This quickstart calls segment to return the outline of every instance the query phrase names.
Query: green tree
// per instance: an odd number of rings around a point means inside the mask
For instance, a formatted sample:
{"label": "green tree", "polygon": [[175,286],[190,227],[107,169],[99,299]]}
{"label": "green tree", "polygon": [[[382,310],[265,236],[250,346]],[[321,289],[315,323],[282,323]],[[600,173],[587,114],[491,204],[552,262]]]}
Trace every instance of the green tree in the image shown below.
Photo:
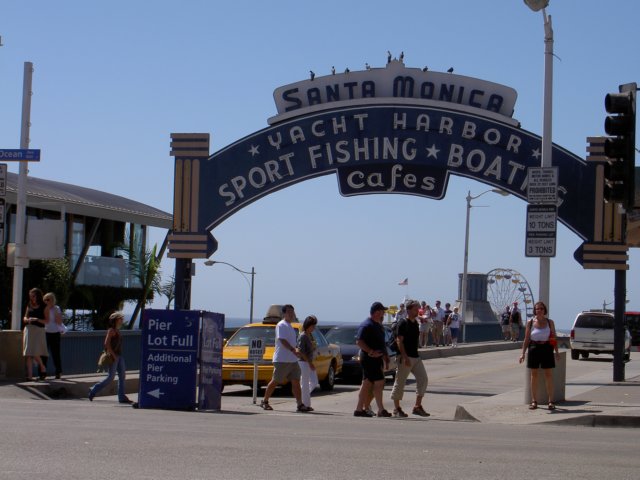
{"label": "green tree", "polygon": [[[162,293],[160,262],[161,264],[161,259],[157,254],[157,244],[155,244],[151,250],[145,249],[141,254],[135,249],[128,249],[124,250],[129,270],[132,276],[137,279],[142,288],[141,294],[137,301],[136,307],[127,326],[130,330],[134,325],[139,313],[141,317],[144,312],[145,305],[153,299],[155,293]],[[138,245],[134,238],[133,245]]]}

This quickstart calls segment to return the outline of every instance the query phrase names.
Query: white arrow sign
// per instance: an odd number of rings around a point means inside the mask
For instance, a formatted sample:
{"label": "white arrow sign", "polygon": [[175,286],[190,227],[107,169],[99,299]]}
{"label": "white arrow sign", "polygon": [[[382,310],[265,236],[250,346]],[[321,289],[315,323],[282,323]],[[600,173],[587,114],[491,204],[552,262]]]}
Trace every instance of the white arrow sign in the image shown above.
{"label": "white arrow sign", "polygon": [[164,393],[160,391],[159,387],[158,389],[157,389],[147,392],[150,395],[158,399],[159,399],[161,395],[164,395]]}

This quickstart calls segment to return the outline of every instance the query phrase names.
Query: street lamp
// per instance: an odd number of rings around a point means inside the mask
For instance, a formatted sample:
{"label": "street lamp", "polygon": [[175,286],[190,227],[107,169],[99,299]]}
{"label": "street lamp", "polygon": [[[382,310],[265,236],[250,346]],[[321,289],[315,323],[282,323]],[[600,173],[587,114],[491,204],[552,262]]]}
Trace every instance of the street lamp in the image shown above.
{"label": "street lamp", "polygon": [[[549,5],[549,0],[524,0],[525,3],[533,12],[542,11],[544,23],[544,40],[545,46],[544,69],[544,85],[543,118],[542,152],[541,167],[552,167],[552,100],[553,78],[553,44],[554,42],[551,16],[547,14],[545,8]],[[538,299],[544,302],[549,308],[550,284],[550,257],[540,257],[539,264],[539,292]]]}
{"label": "street lamp", "polygon": [[254,284],[255,270],[253,266],[250,272],[244,271],[229,263],[221,261],[208,260],[203,263],[207,266],[212,266],[215,264],[223,264],[229,266],[241,274],[248,281],[244,275],[251,275],[250,290],[250,323],[253,323],[254,301]]}
{"label": "street lamp", "polygon": [[466,215],[465,244],[464,251],[464,259],[462,283],[461,294],[462,298],[461,307],[463,321],[462,328],[462,342],[465,343],[466,339],[466,330],[467,298],[467,286],[468,264],[469,236],[470,219],[471,201],[476,199],[487,193],[491,192],[499,194],[503,196],[509,196],[508,192],[498,189],[490,189],[474,196],[472,196],[469,190],[466,199],[467,204]]}

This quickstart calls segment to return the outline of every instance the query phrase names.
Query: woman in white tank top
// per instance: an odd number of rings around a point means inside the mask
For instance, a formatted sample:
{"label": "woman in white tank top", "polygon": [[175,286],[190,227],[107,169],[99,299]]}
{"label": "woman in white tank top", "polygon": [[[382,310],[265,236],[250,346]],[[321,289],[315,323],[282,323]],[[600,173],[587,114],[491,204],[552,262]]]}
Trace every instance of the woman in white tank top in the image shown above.
{"label": "woman in white tank top", "polygon": [[542,367],[544,374],[545,384],[548,396],[548,410],[555,410],[555,405],[553,401],[553,392],[552,369],[555,368],[555,360],[559,355],[556,337],[554,321],[547,317],[547,306],[542,302],[537,302],[534,307],[534,317],[529,320],[526,325],[525,336],[522,353],[519,359],[520,364],[525,360],[525,353],[528,349],[527,362],[527,366],[531,371],[531,402],[529,408],[532,410],[537,408],[537,400],[538,369]]}

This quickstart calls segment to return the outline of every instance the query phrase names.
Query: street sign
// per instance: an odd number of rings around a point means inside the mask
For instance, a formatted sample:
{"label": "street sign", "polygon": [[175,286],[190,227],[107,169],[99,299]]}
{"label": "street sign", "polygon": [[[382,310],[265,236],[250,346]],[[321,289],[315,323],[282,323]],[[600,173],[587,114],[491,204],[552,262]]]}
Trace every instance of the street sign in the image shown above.
{"label": "street sign", "polygon": [[527,198],[529,204],[546,204],[557,205],[558,167],[528,167]]}
{"label": "street sign", "polygon": [[557,210],[556,205],[527,205],[526,239],[525,254],[528,257],[554,257],[556,253]]}
{"label": "street sign", "polygon": [[248,358],[250,362],[258,362],[262,360],[264,356],[265,350],[265,343],[263,338],[255,338],[251,340]]}
{"label": "street sign", "polygon": [[144,312],[142,324],[142,356],[140,368],[139,389],[139,408],[156,408],[189,410],[195,408],[198,342],[200,311],[190,311],[149,309]]}
{"label": "street sign", "polygon": [[4,197],[6,194],[6,188],[7,168],[7,164],[2,163],[4,164],[0,164],[0,197]]}
{"label": "street sign", "polygon": [[5,200],[1,198],[0,199],[0,225],[4,226],[5,216]]}
{"label": "street sign", "polygon": [[0,160],[7,161],[40,161],[40,149],[0,149]]}

